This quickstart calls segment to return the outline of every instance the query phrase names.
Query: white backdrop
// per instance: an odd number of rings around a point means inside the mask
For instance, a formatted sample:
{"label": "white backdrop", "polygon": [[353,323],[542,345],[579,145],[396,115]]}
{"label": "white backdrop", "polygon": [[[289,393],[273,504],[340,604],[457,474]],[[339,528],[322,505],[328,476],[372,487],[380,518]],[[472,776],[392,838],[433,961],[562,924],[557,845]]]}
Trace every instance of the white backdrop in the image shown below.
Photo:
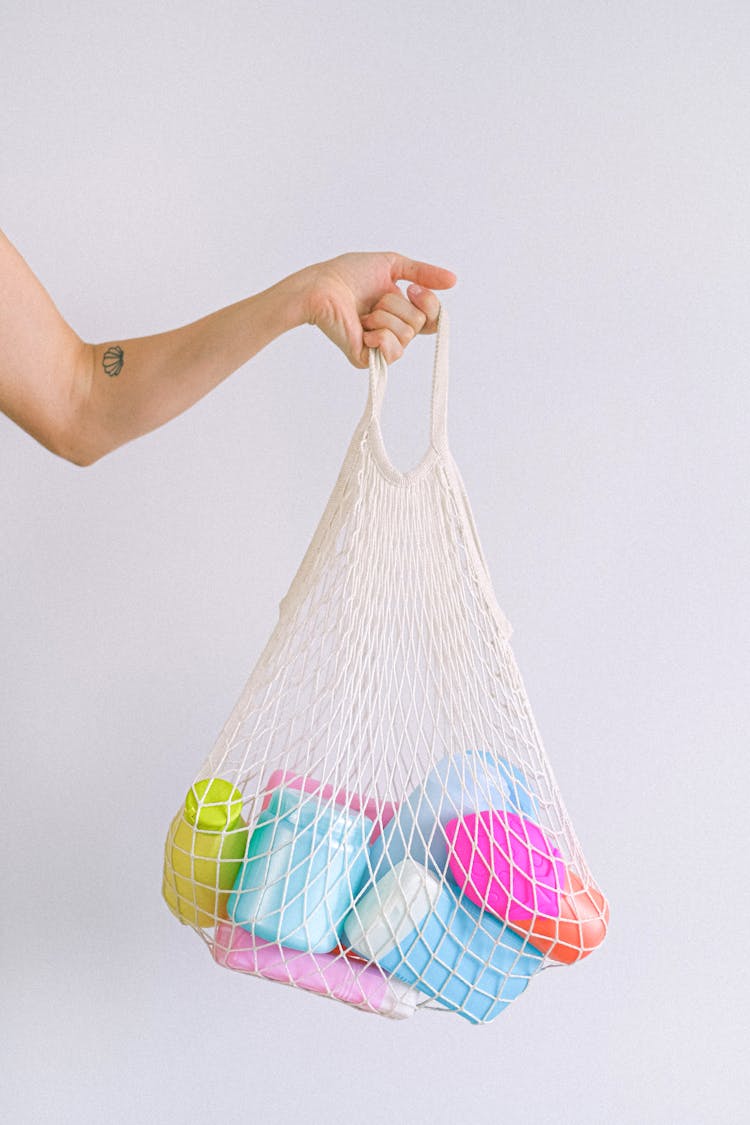
{"label": "white backdrop", "polygon": [[[488,1029],[433,1012],[396,1026],[312,996],[219,970],[194,933],[177,925],[159,896],[167,825],[249,675],[320,515],[367,397],[367,378],[311,326],[284,335],[185,415],[84,470],[58,459],[0,416],[0,688],[2,708],[2,1116],[16,1122],[183,1122],[237,1119],[377,1125],[398,1122],[740,1122],[746,1102],[747,968],[748,507],[748,145],[750,8],[738,3],[261,3],[5,3],[0,8],[0,223],[78,332],[92,342],[148,334],[185,323],[268,285],[304,265],[350,250],[394,250],[455,270],[459,284],[444,295],[451,319],[449,434],[546,748],[589,862],[612,904],[612,931],[599,953],[567,971],[547,972]],[[383,427],[394,461],[406,469],[425,450],[434,336],[415,341],[391,371]]]}

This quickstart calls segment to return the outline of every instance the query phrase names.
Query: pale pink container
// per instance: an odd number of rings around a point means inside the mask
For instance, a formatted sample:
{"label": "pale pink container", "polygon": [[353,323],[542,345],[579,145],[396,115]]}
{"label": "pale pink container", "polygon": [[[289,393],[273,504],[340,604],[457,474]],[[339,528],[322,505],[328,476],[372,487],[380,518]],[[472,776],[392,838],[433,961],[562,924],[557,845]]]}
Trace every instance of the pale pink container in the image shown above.
{"label": "pale pink container", "polygon": [[370,845],[379,836],[383,828],[392,818],[397,810],[397,805],[386,801],[379,802],[372,798],[364,798],[358,794],[341,789],[334,793],[332,784],[323,784],[314,778],[288,771],[275,770],[269,778],[261,807],[262,811],[268,806],[273,790],[283,787],[295,789],[311,794],[320,794],[324,800],[330,800],[355,812],[364,811],[366,817],[374,822],[375,826],[369,840]]}
{"label": "pale pink container", "polygon": [[396,979],[389,979],[379,968],[341,954],[301,952],[262,940],[240,927],[221,921],[217,926],[212,952],[217,963],[230,969],[254,973],[268,979],[288,984],[322,995],[331,996],[359,1008],[394,1019],[408,1018],[415,1011],[418,995],[407,985]]}

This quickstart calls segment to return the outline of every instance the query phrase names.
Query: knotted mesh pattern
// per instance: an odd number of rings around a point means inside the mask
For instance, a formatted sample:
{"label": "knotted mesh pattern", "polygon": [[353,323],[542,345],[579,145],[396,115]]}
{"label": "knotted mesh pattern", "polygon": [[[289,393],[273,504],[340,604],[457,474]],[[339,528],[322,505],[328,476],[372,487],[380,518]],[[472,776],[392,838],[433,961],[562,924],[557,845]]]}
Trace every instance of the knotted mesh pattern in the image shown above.
{"label": "knotted mesh pattern", "polygon": [[396,471],[385,452],[379,420],[388,371],[380,351],[371,349],[369,397],[319,526],[281,606],[278,622],[167,837],[163,891],[172,911],[202,936],[220,965],[297,986],[391,1018],[404,1018],[423,1005],[456,1012],[475,1023],[490,1022],[544,968],[582,959],[606,934],[608,906],[593,882],[550,767],[509,642],[511,629],[495,598],[464,484],[447,442],[448,323],[444,304],[439,317],[433,377],[430,450],[409,474]]}

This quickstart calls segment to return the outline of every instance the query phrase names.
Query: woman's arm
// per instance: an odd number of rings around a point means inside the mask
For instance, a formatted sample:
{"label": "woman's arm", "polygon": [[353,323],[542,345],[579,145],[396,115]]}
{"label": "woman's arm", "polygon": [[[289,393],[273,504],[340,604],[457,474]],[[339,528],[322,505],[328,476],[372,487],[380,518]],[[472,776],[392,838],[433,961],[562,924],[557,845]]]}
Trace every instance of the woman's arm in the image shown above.
{"label": "woman's arm", "polygon": [[150,432],[189,408],[281,334],[306,322],[305,289],[293,275],[264,290],[179,328],[154,335],[89,345],[89,363],[84,382],[81,412],[74,425],[79,464],[90,464],[108,452],[137,437]]}
{"label": "woman's arm", "polygon": [[47,448],[65,457],[69,456],[74,428],[71,421],[80,411],[91,370],[91,350],[64,320],[47,292],[6,236],[0,230],[0,409]]}
{"label": "woman's arm", "polygon": [[85,343],[67,324],[23,258],[0,231],[0,408],[52,452],[82,466],[91,464],[115,448],[158,427],[190,407],[280,334],[303,323],[316,324],[344,353],[355,367],[368,367],[368,348],[380,347],[388,363],[393,363],[416,334],[434,332],[440,305],[434,293],[425,288],[406,299],[394,281],[401,278],[438,288],[452,287],[456,279],[452,272],[391,253],[351,253],[301,269],[261,292],[176,329],[145,337]]}

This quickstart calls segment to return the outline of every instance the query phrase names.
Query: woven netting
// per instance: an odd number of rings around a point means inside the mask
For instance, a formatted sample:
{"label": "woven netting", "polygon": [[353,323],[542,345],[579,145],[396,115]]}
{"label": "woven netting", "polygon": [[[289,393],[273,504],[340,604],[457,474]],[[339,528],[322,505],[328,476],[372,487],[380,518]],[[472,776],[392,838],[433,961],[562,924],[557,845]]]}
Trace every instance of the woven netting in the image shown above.
{"label": "woven netting", "polygon": [[497,603],[463,482],[447,441],[448,319],[441,305],[433,371],[430,447],[420,464],[405,474],[393,467],[384,448],[379,418],[389,370],[379,349],[370,349],[369,395],[324,514],[280,608],[279,620],[206,762],[169,828],[165,852],[163,893],[173,913],[202,937],[220,966],[311,991],[390,1018],[405,1018],[421,1006],[456,1012],[475,1024],[492,1021],[545,968],[585,958],[604,939],[608,906],[593,881],[551,770],[509,642],[511,628]]}

